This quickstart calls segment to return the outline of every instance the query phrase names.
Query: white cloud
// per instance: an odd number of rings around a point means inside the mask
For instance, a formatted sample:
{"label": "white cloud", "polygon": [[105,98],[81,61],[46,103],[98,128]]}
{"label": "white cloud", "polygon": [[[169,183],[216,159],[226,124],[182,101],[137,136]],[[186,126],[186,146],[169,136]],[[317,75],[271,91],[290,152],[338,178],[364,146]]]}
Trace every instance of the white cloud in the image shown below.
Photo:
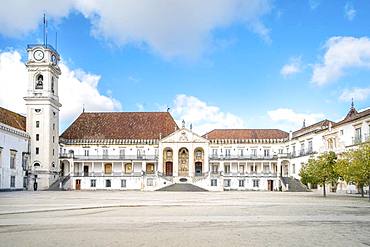
{"label": "white cloud", "polygon": [[54,1],[36,0],[20,0],[18,1],[8,0],[1,1],[0,16],[0,27],[1,25],[0,33],[4,35],[18,37],[26,34],[31,31],[35,30],[42,22],[44,12],[47,13],[48,18],[57,21],[63,17],[68,16],[74,4],[73,0]]}
{"label": "white cloud", "polygon": [[301,128],[304,120],[305,120],[306,126],[313,124],[323,119],[324,118],[324,114],[320,113],[298,113],[291,109],[287,108],[279,108],[274,110],[268,111],[268,115],[273,122],[276,122],[280,124],[279,126],[286,130],[295,130]]}
{"label": "white cloud", "polygon": [[221,111],[219,107],[209,105],[205,102],[193,96],[183,95],[185,94],[180,94],[175,97],[174,102],[173,109],[172,107],[171,112],[181,127],[181,121],[185,120],[189,128],[189,124],[193,124],[193,129],[196,133],[203,134],[216,128],[242,128],[244,124],[243,120],[239,117],[231,113]]}
{"label": "white cloud", "polygon": [[358,38],[350,37],[333,37],[328,40],[324,46],[326,50],[323,61],[322,63],[315,64],[313,68],[313,74],[311,80],[314,83],[318,85],[323,85],[336,80],[340,78],[344,75],[345,70],[351,68],[363,68],[370,69],[370,39],[367,37]]}
{"label": "white cloud", "polygon": [[[112,42],[120,46],[129,44],[144,48],[149,48],[149,50],[160,55],[165,58],[182,57],[193,59],[205,52],[208,47],[216,44],[212,35],[212,31],[229,26],[235,23],[243,23],[245,27],[261,36],[265,41],[270,42],[269,29],[262,23],[261,18],[270,12],[272,7],[272,0],[183,0],[179,1],[163,0],[144,0],[140,1],[134,0],[111,0],[107,5],[107,1],[93,0],[74,0],[56,1],[32,0],[14,1],[6,0],[1,3],[0,15],[1,35],[18,36],[34,30],[41,21],[44,11],[51,19],[60,19],[68,16],[71,11],[76,11],[81,13],[92,22],[92,34]],[[23,18],[13,18],[19,15]]]}
{"label": "white cloud", "polygon": [[356,15],[356,11],[353,6],[352,4],[348,3],[346,3],[344,9],[344,14],[346,18],[350,21],[352,21]]}
{"label": "white cloud", "polygon": [[298,73],[302,71],[301,57],[292,57],[289,63],[284,65],[280,71],[281,75],[285,77],[287,77],[294,74]]}
{"label": "white cloud", "polygon": [[356,101],[363,101],[367,99],[369,97],[370,93],[370,87],[366,88],[359,88],[345,89],[340,96],[339,99],[343,101],[351,101],[352,99]]}
{"label": "white cloud", "polygon": [[[100,76],[87,73],[81,69],[75,70],[71,70],[65,63],[60,63],[60,67],[62,71],[59,81],[59,97],[60,101],[63,105],[60,112],[62,127],[68,124],[82,112],[83,104],[87,111],[110,111],[121,110],[121,105],[119,101],[111,97],[103,95],[99,92],[97,88],[100,78]],[[0,86],[2,90],[0,90],[0,105],[11,110],[21,113],[25,113],[25,103],[23,99],[26,93],[28,82],[27,69],[21,60],[21,56],[18,51],[0,52]]]}

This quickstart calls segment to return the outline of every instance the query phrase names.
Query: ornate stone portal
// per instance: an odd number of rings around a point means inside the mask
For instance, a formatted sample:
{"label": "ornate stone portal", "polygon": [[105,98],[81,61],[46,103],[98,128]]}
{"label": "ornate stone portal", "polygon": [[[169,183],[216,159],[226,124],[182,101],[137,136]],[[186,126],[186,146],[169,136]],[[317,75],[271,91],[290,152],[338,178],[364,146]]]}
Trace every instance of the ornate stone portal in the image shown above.
{"label": "ornate stone portal", "polygon": [[185,148],[181,148],[179,151],[179,172],[178,170],[179,176],[188,176],[189,174],[189,151]]}

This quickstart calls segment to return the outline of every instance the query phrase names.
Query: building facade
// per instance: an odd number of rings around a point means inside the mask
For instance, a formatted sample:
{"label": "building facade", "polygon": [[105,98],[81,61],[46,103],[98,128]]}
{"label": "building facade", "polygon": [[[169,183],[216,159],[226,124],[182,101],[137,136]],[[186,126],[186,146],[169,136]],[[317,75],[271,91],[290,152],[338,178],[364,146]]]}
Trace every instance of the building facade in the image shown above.
{"label": "building facade", "polygon": [[28,177],[27,170],[29,162],[29,144],[30,138],[26,131],[26,118],[23,116],[0,107],[0,184],[0,191],[21,190],[26,189],[28,185]]}
{"label": "building facade", "polygon": [[[300,182],[299,171],[309,159],[327,151],[333,151],[339,154],[369,140],[370,126],[370,109],[359,112],[352,105],[346,117],[338,122],[324,120],[309,126],[303,125],[301,129],[289,133],[278,129],[215,129],[202,136],[192,131],[191,124],[188,129],[184,120],[179,127],[169,112],[83,112],[59,137],[59,110],[61,106],[58,96],[58,79],[61,73],[58,64],[60,57],[56,50],[48,45],[29,45],[27,66],[29,77],[29,84],[25,99],[27,110],[27,118],[0,107],[0,190],[11,190],[27,188],[31,190],[59,189],[76,190],[137,190],[150,191],[159,190],[178,183],[189,184],[210,191],[239,190],[264,190],[268,191],[289,190],[306,190]],[[347,185],[341,184],[340,189],[345,190]]]}
{"label": "building facade", "polygon": [[[333,151],[339,154],[344,151],[355,148],[361,143],[369,141],[370,123],[370,109],[358,113],[352,105],[348,114],[343,120],[336,123],[328,120],[324,120],[290,133],[275,129],[215,129],[201,137],[185,126],[185,121],[180,128],[168,112],[153,113],[82,113],[77,119],[61,136],[61,164],[62,174],[66,179],[62,184],[65,189],[84,190],[112,189],[123,190],[157,190],[176,183],[189,183],[210,191],[239,190],[264,190],[268,191],[287,190],[301,186],[299,174],[300,169],[311,158],[328,151]],[[340,184],[342,190],[346,190],[346,185]]]}

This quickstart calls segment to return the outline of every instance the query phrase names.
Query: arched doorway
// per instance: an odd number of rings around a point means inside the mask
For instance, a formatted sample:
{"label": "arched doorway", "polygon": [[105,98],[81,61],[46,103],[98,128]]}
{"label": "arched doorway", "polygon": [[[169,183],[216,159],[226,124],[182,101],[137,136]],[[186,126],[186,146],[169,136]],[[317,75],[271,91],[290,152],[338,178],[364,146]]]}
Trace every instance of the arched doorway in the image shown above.
{"label": "arched doorway", "polygon": [[188,149],[184,148],[181,148],[179,151],[179,176],[188,176],[189,172],[189,154]]}
{"label": "arched doorway", "polygon": [[67,160],[62,160],[60,164],[60,176],[63,177],[68,176],[70,172],[70,162]]}
{"label": "arched doorway", "polygon": [[204,151],[203,149],[199,147],[194,150],[194,164],[195,164],[194,168],[195,176],[202,176],[203,169],[204,155]]}
{"label": "arched doorway", "polygon": [[195,162],[195,176],[202,176],[202,162]]}
{"label": "arched doorway", "polygon": [[165,176],[173,176],[173,150],[170,148],[165,148],[163,151],[163,162],[164,166],[163,168]]}

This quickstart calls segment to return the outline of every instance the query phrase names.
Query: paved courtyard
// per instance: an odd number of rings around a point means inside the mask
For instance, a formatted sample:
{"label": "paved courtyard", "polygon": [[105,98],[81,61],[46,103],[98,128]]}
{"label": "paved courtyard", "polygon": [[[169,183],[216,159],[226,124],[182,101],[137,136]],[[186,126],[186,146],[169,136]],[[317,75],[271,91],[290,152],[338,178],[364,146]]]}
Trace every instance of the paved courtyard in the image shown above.
{"label": "paved courtyard", "polygon": [[370,246],[370,203],[365,199],[356,197],[331,195],[327,198],[322,198],[319,194],[311,193],[247,192],[113,192],[106,191],[90,192],[76,192],[24,192],[0,193],[0,246]]}

